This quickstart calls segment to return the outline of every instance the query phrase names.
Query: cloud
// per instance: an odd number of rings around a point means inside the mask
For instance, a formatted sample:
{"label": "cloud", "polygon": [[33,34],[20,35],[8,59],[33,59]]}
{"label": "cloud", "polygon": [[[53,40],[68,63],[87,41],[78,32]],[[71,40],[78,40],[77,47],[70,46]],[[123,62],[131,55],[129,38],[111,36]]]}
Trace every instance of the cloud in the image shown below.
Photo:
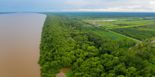
{"label": "cloud", "polygon": [[10,10],[14,10],[16,11],[21,10],[19,11],[25,10],[29,10],[34,11],[38,10],[43,11],[91,11],[110,12],[110,11],[117,12],[155,12],[155,0],[0,0],[0,11]]}
{"label": "cloud", "polygon": [[112,11],[115,12],[155,12],[155,1],[153,0],[77,0],[79,1],[72,0],[68,0],[64,3],[67,5],[72,6],[71,8],[60,10],[63,11],[91,11],[108,12]]}

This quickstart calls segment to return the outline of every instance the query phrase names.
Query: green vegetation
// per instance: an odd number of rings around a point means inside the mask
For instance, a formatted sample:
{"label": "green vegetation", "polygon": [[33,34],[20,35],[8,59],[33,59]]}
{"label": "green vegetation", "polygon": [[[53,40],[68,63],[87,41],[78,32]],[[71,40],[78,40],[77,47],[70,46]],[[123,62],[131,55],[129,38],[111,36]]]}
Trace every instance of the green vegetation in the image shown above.
{"label": "green vegetation", "polygon": [[70,71],[66,73],[66,77],[73,77],[74,75],[72,71]]}
{"label": "green vegetation", "polygon": [[145,39],[151,38],[155,36],[155,29],[154,31],[152,30],[142,29],[144,30],[137,28],[127,28],[125,29],[113,29],[113,31],[123,34],[127,36],[135,38],[139,40],[147,40]]}
{"label": "green vegetation", "polygon": [[[151,34],[147,31],[154,31],[154,27],[150,24],[153,24],[153,20],[149,20],[139,19],[141,21],[138,21],[138,17],[135,22],[130,19],[131,21],[128,20],[120,17],[119,22],[115,21],[102,21],[104,22],[102,23],[107,22],[110,24],[114,24],[119,27],[111,27],[111,28],[104,26],[99,26],[95,24],[88,22],[88,19],[82,18],[77,19],[77,18],[73,16],[73,17],[62,15],[56,15],[48,14],[46,21],[44,25],[42,35],[40,49],[40,59],[39,63],[41,67],[41,76],[44,77],[54,77],[61,71],[59,70],[66,68],[70,70],[65,71],[66,77],[154,77],[155,75],[155,47],[153,35],[153,32]],[[124,26],[130,26],[131,24],[131,27],[123,27],[124,23],[125,24],[129,24]],[[92,21],[91,17],[90,16],[89,20],[91,19],[91,22]],[[144,35],[141,35],[142,31]],[[150,26],[145,26],[145,25],[149,25]],[[140,26],[138,25],[141,24]]]}
{"label": "green vegetation", "polygon": [[126,28],[139,27],[147,25],[151,25],[154,24],[155,21],[153,20],[147,20],[135,18],[134,19],[132,18],[125,19],[123,18],[115,19],[117,18],[113,19],[102,19],[88,20],[84,20],[84,21],[89,23],[92,24],[100,26],[102,26],[107,29],[113,29],[122,28]]}
{"label": "green vegetation", "polygon": [[96,19],[87,19],[82,21],[95,25],[99,26],[101,28],[107,29],[121,34],[135,39],[140,40],[145,40],[151,38],[155,36],[155,20],[148,17],[144,18],[138,17],[140,18],[136,17],[137,18],[133,17],[129,17],[131,18],[113,18],[115,19],[104,18],[100,19],[102,18]]}

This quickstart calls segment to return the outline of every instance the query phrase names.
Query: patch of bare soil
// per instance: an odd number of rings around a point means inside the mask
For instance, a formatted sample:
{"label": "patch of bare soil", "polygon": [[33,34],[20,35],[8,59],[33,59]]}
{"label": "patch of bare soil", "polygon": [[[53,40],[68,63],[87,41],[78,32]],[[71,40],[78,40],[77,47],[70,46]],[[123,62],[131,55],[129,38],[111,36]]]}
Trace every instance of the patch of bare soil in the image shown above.
{"label": "patch of bare soil", "polygon": [[57,73],[56,77],[66,77],[65,73],[71,70],[69,69],[71,68],[62,68],[58,74]]}
{"label": "patch of bare soil", "polygon": [[56,77],[66,77],[64,73],[62,72],[61,72],[57,74]]}

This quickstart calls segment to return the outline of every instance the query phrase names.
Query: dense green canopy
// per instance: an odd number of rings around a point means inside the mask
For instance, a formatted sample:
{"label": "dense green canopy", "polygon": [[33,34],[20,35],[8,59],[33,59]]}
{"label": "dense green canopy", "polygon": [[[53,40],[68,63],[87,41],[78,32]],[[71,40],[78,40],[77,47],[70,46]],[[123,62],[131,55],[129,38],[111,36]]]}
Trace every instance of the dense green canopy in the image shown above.
{"label": "dense green canopy", "polygon": [[[153,42],[150,40],[146,40],[142,42],[137,43],[136,41],[127,37],[114,33],[109,30],[97,27],[84,22],[80,20],[68,17],[60,16],[48,15],[48,16],[44,25],[43,29],[41,42],[40,49],[40,59],[39,63],[41,67],[41,73],[42,77],[55,77],[58,72],[63,68],[67,68],[71,69],[72,76],[75,77],[155,77],[155,48]],[[110,36],[109,33],[113,33],[114,38]],[[106,32],[108,34],[105,36]]]}

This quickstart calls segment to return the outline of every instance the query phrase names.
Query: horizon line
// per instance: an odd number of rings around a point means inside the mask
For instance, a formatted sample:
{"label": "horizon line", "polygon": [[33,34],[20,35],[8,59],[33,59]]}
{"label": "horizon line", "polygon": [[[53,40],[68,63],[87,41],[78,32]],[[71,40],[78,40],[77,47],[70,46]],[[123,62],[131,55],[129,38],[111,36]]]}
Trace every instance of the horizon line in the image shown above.
{"label": "horizon line", "polygon": [[50,12],[51,13],[71,13],[80,12],[84,12],[88,13],[91,12],[89,13],[94,12],[94,13],[97,12],[106,13],[107,12],[108,13],[112,12],[110,13],[114,12],[112,13],[155,13],[155,12],[146,12],[148,11],[139,12],[135,11],[137,12],[133,11],[129,12],[125,11],[0,11],[0,13],[35,13],[39,12],[44,13]]}

